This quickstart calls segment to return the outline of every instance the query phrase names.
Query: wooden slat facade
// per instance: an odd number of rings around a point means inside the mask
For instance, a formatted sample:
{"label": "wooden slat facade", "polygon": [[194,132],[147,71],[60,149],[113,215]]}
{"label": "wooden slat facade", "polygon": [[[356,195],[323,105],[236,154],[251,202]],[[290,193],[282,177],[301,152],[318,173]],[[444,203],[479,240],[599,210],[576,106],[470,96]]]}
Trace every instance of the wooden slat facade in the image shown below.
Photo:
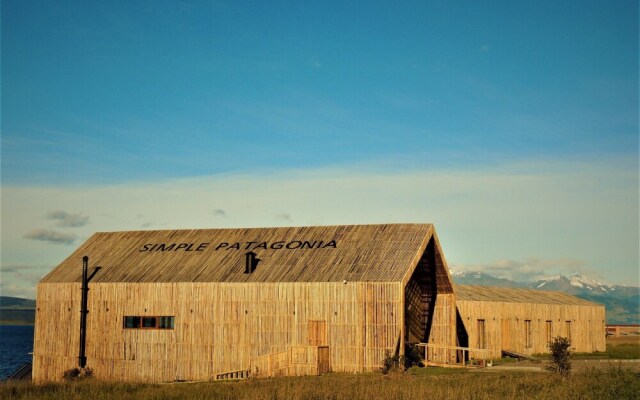
{"label": "wooden slat facade", "polygon": [[[457,298],[456,302],[468,339],[468,346],[474,348],[486,348],[489,352],[489,357],[500,358],[502,350],[509,350],[528,355],[549,352],[547,344],[555,336],[569,337],[574,350],[578,352],[606,351],[605,307],[601,305],[559,292],[526,289],[489,287],[465,285],[455,285]],[[478,358],[478,354],[471,352],[470,356]]]}
{"label": "wooden slat facade", "polygon": [[[359,372],[380,369],[386,350],[393,350],[398,340],[402,310],[399,299],[401,290],[399,283],[266,283],[257,284],[221,283],[151,283],[93,284],[90,290],[87,329],[87,358],[97,377],[105,379],[163,381],[186,380],[207,380],[222,372],[249,369],[252,361],[262,355],[288,351],[292,348],[329,346],[332,371]],[[41,283],[38,288],[38,315],[34,348],[34,376],[38,380],[58,380],[64,371],[77,365],[80,289],[77,283],[57,284]],[[175,329],[123,329],[124,315],[175,315]]]}

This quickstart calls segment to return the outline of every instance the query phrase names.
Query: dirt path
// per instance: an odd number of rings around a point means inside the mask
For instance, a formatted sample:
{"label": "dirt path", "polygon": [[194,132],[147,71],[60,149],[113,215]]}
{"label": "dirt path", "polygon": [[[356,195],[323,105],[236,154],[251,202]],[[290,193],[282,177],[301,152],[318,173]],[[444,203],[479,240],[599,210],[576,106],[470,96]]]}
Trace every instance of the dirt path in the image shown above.
{"label": "dirt path", "polygon": [[[600,369],[608,369],[612,367],[617,367],[628,368],[640,373],[640,359],[624,360],[603,359],[601,360],[586,360],[572,360],[572,370],[576,372],[593,368]],[[546,361],[542,362],[523,361],[521,362],[508,363],[496,365],[492,367],[482,368],[473,370],[479,372],[521,371],[545,372],[544,367],[547,363]]]}

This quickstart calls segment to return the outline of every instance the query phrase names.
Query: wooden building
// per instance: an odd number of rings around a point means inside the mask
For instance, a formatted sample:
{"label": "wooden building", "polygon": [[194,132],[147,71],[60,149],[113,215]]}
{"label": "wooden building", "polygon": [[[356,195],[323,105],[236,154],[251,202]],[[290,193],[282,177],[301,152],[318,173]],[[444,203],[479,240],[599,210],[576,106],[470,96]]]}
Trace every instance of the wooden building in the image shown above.
{"label": "wooden building", "polygon": [[[570,338],[574,351],[581,352],[606,351],[605,309],[603,305],[590,302],[562,292],[515,288],[505,288],[463,285],[455,285],[456,303],[459,315],[460,329],[460,341],[462,346],[485,350],[488,358],[499,358],[503,351],[528,355],[550,352],[547,345],[554,337],[561,336]],[[479,351],[470,351],[470,357],[483,358]]]}
{"label": "wooden building", "polygon": [[610,324],[606,325],[607,336],[614,337],[634,336],[636,337],[640,336],[640,324]]}
{"label": "wooden building", "polygon": [[78,366],[80,344],[82,257],[89,257],[89,272],[100,266],[90,283],[87,299],[85,358],[100,379],[157,381],[204,380],[228,377],[315,374],[330,371],[361,372],[379,370],[386,353],[404,353],[405,341],[426,342],[448,346],[456,345],[455,302],[451,278],[432,224],[396,224],[390,225],[334,226],[281,228],[148,231],[96,233],[38,283],[33,376],[36,381],[61,379],[64,371]]}
{"label": "wooden building", "polygon": [[[428,348],[429,361],[439,363],[460,363],[470,354],[492,351],[497,357],[504,346],[532,353],[545,351],[539,332],[544,332],[546,321],[552,321],[553,335],[563,332],[571,320],[571,336],[579,351],[602,350],[604,345],[604,308],[567,296],[566,304],[549,302],[553,294],[529,297],[496,297],[499,289],[473,289],[458,287],[458,302],[443,253],[432,224],[393,224],[275,228],[174,230],[96,233],[38,283],[33,363],[34,381],[59,380],[66,370],[86,364],[99,379],[153,381],[209,380],[233,377],[320,374],[328,371],[359,372],[379,370],[387,353],[403,355],[406,343],[421,343]],[[531,331],[531,347],[524,347],[522,334],[524,325]],[[484,343],[477,340],[479,321],[484,320]],[[504,342],[505,326],[510,330],[511,342]],[[83,257],[88,257],[88,271],[83,275]],[[83,281],[90,281],[88,290],[83,290]],[[486,350],[473,350],[481,344]]]}

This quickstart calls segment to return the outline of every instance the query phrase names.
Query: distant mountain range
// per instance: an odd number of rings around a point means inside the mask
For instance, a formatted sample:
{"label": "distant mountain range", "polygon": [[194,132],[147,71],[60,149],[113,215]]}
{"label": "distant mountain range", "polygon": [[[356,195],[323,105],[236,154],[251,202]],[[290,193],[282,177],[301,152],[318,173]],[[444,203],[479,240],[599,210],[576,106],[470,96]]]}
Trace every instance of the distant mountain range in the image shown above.
{"label": "distant mountain range", "polygon": [[4,296],[0,296],[0,323],[25,324],[33,324],[35,317],[35,300]]}
{"label": "distant mountain range", "polygon": [[[452,277],[455,283],[459,284],[521,288],[528,288],[540,290],[550,290],[564,292],[592,302],[603,304],[606,309],[607,324],[640,324],[640,287],[636,287],[603,283],[576,273],[568,277],[560,275],[531,282],[517,282],[503,278],[499,278],[480,272],[464,272],[452,271]],[[4,296],[0,296],[0,322],[9,323],[33,323],[35,312],[35,300]]]}
{"label": "distant mountain range", "polygon": [[541,290],[548,290],[564,292],[586,300],[605,305],[607,324],[640,324],[640,287],[607,284],[579,274],[568,276],[560,275],[531,282],[517,282],[502,278],[498,278],[481,272],[470,272],[452,271],[452,278],[456,284],[525,288]]}

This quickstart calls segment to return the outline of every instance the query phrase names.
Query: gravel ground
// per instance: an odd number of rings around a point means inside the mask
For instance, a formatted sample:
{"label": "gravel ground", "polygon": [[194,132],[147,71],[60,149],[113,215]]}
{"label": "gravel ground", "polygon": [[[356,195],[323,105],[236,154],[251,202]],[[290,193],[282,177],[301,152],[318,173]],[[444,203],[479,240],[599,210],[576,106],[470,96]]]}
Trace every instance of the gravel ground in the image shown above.
{"label": "gravel ground", "polygon": [[[607,369],[618,366],[631,369],[636,372],[640,372],[640,359],[625,360],[601,359],[603,360],[572,360],[572,370],[576,372],[583,370],[594,368],[601,369]],[[546,361],[539,362],[525,361],[519,362],[507,363],[485,368],[476,369],[477,372],[496,372],[508,370],[515,371],[525,371],[546,372],[544,368]]]}

